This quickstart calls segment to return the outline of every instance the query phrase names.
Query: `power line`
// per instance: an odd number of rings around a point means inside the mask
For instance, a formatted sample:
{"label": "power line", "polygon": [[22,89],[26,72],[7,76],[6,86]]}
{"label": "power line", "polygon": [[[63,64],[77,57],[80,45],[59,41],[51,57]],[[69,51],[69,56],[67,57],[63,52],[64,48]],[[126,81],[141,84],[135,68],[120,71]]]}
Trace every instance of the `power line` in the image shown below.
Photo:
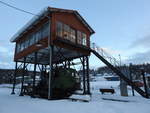
{"label": "power line", "polygon": [[19,11],[32,15],[40,17],[39,16],[39,15],[33,13],[28,11],[26,11],[22,9],[16,7],[5,2],[1,1],[0,2],[0,3],[4,5],[12,8]]}

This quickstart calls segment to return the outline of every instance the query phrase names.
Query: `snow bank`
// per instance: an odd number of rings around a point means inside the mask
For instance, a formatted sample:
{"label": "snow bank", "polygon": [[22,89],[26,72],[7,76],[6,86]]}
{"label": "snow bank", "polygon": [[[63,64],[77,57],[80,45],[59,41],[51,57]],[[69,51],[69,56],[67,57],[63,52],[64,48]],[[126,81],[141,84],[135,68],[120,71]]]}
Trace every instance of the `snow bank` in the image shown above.
{"label": "snow bank", "polygon": [[73,95],[72,95],[68,98],[72,99],[81,100],[90,101],[91,99],[90,95],[79,95],[75,94]]}
{"label": "snow bank", "polygon": [[[119,93],[119,85],[120,83],[116,81],[98,81],[96,82],[91,82],[91,87],[93,88],[91,96],[87,95],[83,96],[84,95],[73,95],[69,98],[73,98],[85,100],[91,100],[87,103],[78,101],[77,102],[73,102],[67,99],[61,100],[48,100],[36,98],[32,98],[28,96],[18,96],[19,94],[20,89],[16,89],[16,95],[10,95],[12,89],[9,88],[10,85],[8,84],[4,85],[0,85],[0,113],[150,113],[150,106],[149,108],[150,103],[150,99],[146,99],[136,94],[136,96],[122,97]],[[113,95],[109,94],[102,95],[97,89],[102,88],[109,88],[111,87],[115,88],[116,94]],[[112,101],[114,100],[122,100],[120,101]],[[9,86],[8,87],[4,87],[7,86]]]}
{"label": "snow bank", "polygon": [[[0,88],[0,113],[148,113],[150,112],[150,108],[149,106],[150,104],[150,100],[142,98],[143,97],[128,97],[129,100],[133,100],[130,102],[122,102],[110,101],[101,99],[103,95],[94,95],[92,96],[93,100],[95,98],[95,102],[94,100],[89,101],[91,102],[86,103],[78,101],[79,102],[72,102],[68,100],[63,100],[51,101],[42,99],[32,98],[31,98],[28,96],[19,97],[18,95],[10,95],[11,90],[7,88]],[[119,96],[116,98],[125,98]],[[112,96],[106,95],[110,98]]]}

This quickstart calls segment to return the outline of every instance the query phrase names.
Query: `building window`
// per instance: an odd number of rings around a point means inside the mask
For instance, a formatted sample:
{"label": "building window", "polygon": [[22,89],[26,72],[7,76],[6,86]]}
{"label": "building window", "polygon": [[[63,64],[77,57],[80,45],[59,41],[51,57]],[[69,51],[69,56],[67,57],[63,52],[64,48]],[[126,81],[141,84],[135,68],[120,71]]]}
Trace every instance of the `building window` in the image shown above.
{"label": "building window", "polygon": [[28,46],[28,40],[25,40],[24,43],[24,48],[27,48]]}
{"label": "building window", "polygon": [[49,34],[49,29],[50,31],[49,27],[49,23],[45,23],[42,28],[41,30],[42,34],[41,32],[41,38],[44,38],[48,36]]}
{"label": "building window", "polygon": [[30,39],[30,46],[34,44],[35,43],[35,39],[33,34],[31,34]]}
{"label": "building window", "polygon": [[70,38],[72,42],[75,42],[76,38],[76,33],[74,29],[70,28]]}
{"label": "building window", "polygon": [[82,44],[86,46],[87,44],[87,38],[85,33],[82,33]]}
{"label": "building window", "polygon": [[56,25],[56,35],[59,37],[69,40],[73,42],[75,42],[76,36],[75,30],[73,29],[69,26],[60,22],[57,22]]}
{"label": "building window", "polygon": [[22,41],[20,44],[20,51],[22,51],[24,49],[24,45]]}
{"label": "building window", "polygon": [[41,34],[41,29],[39,30],[34,34],[35,36],[35,42],[38,42],[41,38],[42,37]]}
{"label": "building window", "polygon": [[24,50],[26,48],[27,48],[32,45],[36,43],[43,38],[46,38],[48,36],[49,32],[49,23],[48,22],[44,24],[42,24],[44,25],[37,30],[37,31],[32,33],[27,36],[25,40],[17,44],[17,52]]}
{"label": "building window", "polygon": [[17,47],[16,51],[17,53],[20,52],[20,43],[17,43]]}
{"label": "building window", "polygon": [[87,37],[85,33],[78,31],[77,34],[77,43],[85,46],[87,45]]}
{"label": "building window", "polygon": [[27,47],[31,46],[30,45],[30,40],[31,39],[27,38]]}
{"label": "building window", "polygon": [[78,44],[82,44],[82,33],[79,31],[77,31],[77,42]]}
{"label": "building window", "polygon": [[31,44],[31,35],[30,35],[27,37],[29,41],[29,47]]}
{"label": "building window", "polygon": [[64,28],[63,37],[68,40],[70,40],[70,36],[69,38],[70,34],[70,27],[68,25],[64,24]]}
{"label": "building window", "polygon": [[57,22],[56,29],[56,35],[59,37],[64,37],[62,36],[63,28],[63,24],[61,22]]}

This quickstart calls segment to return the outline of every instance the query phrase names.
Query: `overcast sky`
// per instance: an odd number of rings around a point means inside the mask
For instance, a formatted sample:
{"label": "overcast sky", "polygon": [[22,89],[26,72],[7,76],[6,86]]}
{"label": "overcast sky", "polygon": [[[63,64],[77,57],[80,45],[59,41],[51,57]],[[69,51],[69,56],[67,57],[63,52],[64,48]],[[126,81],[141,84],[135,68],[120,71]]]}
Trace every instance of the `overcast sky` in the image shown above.
{"label": "overcast sky", "polygon": [[[58,8],[75,9],[80,13],[96,32],[91,38],[92,41],[97,43],[98,45],[106,50],[114,56],[118,58],[118,54],[121,54],[122,62],[127,63],[131,62],[136,63],[144,63],[150,61],[150,46],[149,48],[150,38],[150,0],[29,0],[1,0],[11,4],[19,8],[32,12],[36,14],[42,9],[47,6],[57,7]],[[10,38],[34,16],[27,14],[15,10],[0,4],[0,68],[14,68],[13,58],[14,52],[14,44],[10,43]],[[98,59],[92,55],[90,59],[90,67],[97,67],[101,65]]]}

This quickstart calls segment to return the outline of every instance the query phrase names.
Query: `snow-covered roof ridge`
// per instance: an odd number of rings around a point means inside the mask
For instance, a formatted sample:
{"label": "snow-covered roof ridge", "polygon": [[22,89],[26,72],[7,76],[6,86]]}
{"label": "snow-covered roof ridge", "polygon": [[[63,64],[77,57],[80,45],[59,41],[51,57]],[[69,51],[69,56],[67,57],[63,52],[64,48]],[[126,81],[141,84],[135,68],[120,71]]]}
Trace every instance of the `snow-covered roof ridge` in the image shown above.
{"label": "snow-covered roof ridge", "polygon": [[43,16],[45,12],[48,11],[48,7],[46,7],[42,9],[39,13],[34,16],[33,15],[33,19],[32,17],[31,20],[24,25],[18,32],[14,35],[13,36],[10,40],[12,42],[14,42],[18,37],[19,39],[19,37],[22,33],[23,32],[27,29],[41,17],[42,17],[42,14]]}
{"label": "snow-covered roof ridge", "polygon": [[20,38],[23,33],[28,29],[32,27],[38,20],[41,20],[39,19],[45,16],[46,18],[46,13],[49,12],[58,12],[56,11],[61,12],[74,13],[81,22],[88,28],[91,33],[91,34],[96,33],[94,31],[82,17],[78,12],[79,11],[74,10],[64,9],[59,8],[55,8],[47,6],[48,7],[46,7],[43,9],[37,14],[28,22],[26,23],[28,24],[24,24],[26,25],[22,27],[10,40],[11,42],[15,42],[18,38]]}

